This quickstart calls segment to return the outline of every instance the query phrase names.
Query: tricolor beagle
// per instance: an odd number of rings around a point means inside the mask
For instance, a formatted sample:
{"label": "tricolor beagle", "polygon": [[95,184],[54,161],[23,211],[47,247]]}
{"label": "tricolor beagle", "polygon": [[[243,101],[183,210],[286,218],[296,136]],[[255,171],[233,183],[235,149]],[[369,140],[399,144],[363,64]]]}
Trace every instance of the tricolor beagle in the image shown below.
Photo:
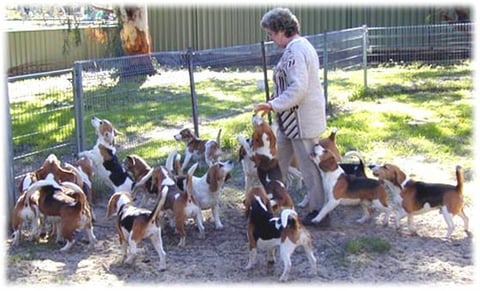
{"label": "tricolor beagle", "polygon": [[353,199],[360,199],[364,214],[361,218],[357,220],[360,224],[366,221],[370,218],[370,213],[369,208],[370,204],[385,213],[383,225],[388,225],[388,221],[390,214],[390,209],[387,202],[388,195],[384,186],[379,180],[362,177],[358,177],[351,175],[347,175],[339,165],[337,161],[334,153],[327,149],[324,149],[319,143],[313,147],[310,158],[318,165],[321,171],[327,202],[316,217],[312,219],[312,222],[317,223],[321,221],[326,215],[339,205],[345,202],[349,202]]}
{"label": "tricolor beagle", "polygon": [[448,228],[446,238],[450,237],[455,228],[453,218],[456,214],[463,219],[464,225],[464,230],[467,235],[470,235],[469,229],[469,220],[464,211],[463,188],[464,178],[461,166],[456,166],[456,176],[457,184],[453,185],[438,183],[428,183],[419,181],[415,181],[407,177],[403,171],[398,167],[392,164],[385,164],[372,169],[373,174],[381,179],[389,181],[401,189],[400,196],[400,202],[404,211],[396,216],[396,224],[406,213],[408,221],[408,228],[411,233],[416,234],[416,230],[413,219],[414,215],[421,214],[434,209],[440,209],[446,222]]}
{"label": "tricolor beagle", "polygon": [[56,229],[57,235],[61,234],[63,238],[67,241],[64,247],[59,250],[63,251],[68,251],[73,245],[75,241],[74,235],[76,230],[81,229],[86,229],[91,246],[97,240],[93,232],[92,217],[86,196],[78,185],[71,182],[63,182],[60,184],[55,181],[52,174],[48,174],[45,180],[40,180],[32,184],[26,191],[25,199],[27,200],[38,191],[38,206],[41,212],[46,216],[52,216],[59,219]]}
{"label": "tricolor beagle", "polygon": [[[68,169],[62,167],[60,162],[54,154],[50,154],[39,169],[29,173],[22,178],[19,184],[19,192],[22,193],[17,200],[12,215],[12,234],[13,238],[12,242],[14,245],[18,245],[21,235],[22,226],[28,222],[30,222],[32,227],[30,240],[38,239],[41,234],[44,230],[45,222],[45,218],[39,209],[38,205],[39,193],[35,192],[27,198],[26,191],[34,182],[45,179],[50,174],[56,182],[64,182],[66,181],[78,184],[82,183],[81,178],[74,172]],[[52,227],[51,234],[55,232],[55,227]],[[57,241],[59,238],[59,233],[57,233]]]}
{"label": "tricolor beagle", "polygon": [[164,205],[169,187],[164,186],[161,191],[161,195],[152,211],[134,206],[130,192],[116,192],[109,199],[107,207],[107,219],[115,214],[118,216],[116,223],[116,229],[123,252],[122,262],[126,264],[132,264],[137,255],[137,246],[143,239],[150,238],[152,244],[157,252],[159,259],[159,270],[166,270],[166,254],[163,248],[163,243],[161,233],[160,212]]}
{"label": "tricolor beagle", "polygon": [[[241,162],[244,175],[245,187],[245,193],[248,193],[249,189],[253,186],[253,182],[255,178],[259,179],[262,185],[266,185],[268,181],[278,180],[283,181],[281,170],[278,164],[276,142],[276,137],[274,132],[270,125],[259,115],[254,115],[252,118],[253,132],[251,138],[247,138],[241,135],[236,136],[240,145],[239,154],[239,159]],[[302,182],[302,175],[299,170],[292,165],[289,167],[286,179],[293,181],[294,178]]]}
{"label": "tricolor beagle", "polygon": [[199,237],[204,238],[204,230],[202,212],[193,194],[192,183],[192,176],[198,165],[196,162],[188,171],[186,179],[187,188],[183,192],[178,186],[172,175],[165,167],[161,166],[153,168],[135,185],[133,192],[135,192],[137,187],[143,187],[147,180],[151,178],[151,187],[150,191],[156,190],[159,194],[166,186],[168,189],[164,209],[165,213],[169,219],[170,225],[176,229],[180,236],[180,240],[177,246],[185,246],[186,235],[185,228],[185,223],[188,218],[194,218],[201,236]]}
{"label": "tricolor beagle", "polygon": [[116,192],[123,191],[132,191],[133,180],[129,177],[119,161],[116,154],[115,141],[116,137],[119,133],[108,120],[104,119],[102,120],[94,116],[91,121],[92,126],[94,127],[97,135],[97,140],[95,146],[90,150],[81,152],[77,155],[80,157],[85,156],[93,162],[95,175],[98,177]]}
{"label": "tricolor beagle", "polygon": [[280,256],[283,262],[284,267],[279,281],[287,281],[291,266],[291,256],[298,246],[302,246],[306,253],[313,272],[315,275],[317,270],[316,259],[313,253],[312,239],[310,234],[307,229],[303,227],[296,213],[293,209],[286,209],[282,210],[279,217],[275,217],[272,211],[269,199],[262,187],[253,187],[249,192],[244,202],[246,208],[245,213],[248,220],[248,228],[249,258],[248,263],[245,269],[252,269],[256,262],[257,249],[267,250],[267,260],[269,264],[275,262],[275,250],[278,246],[280,250]]}
{"label": "tricolor beagle", "polygon": [[194,131],[188,128],[184,128],[174,135],[175,140],[184,142],[186,147],[185,150],[185,155],[181,170],[185,171],[192,157],[196,160],[198,160],[203,157],[208,167],[214,163],[214,162],[218,161],[222,153],[220,145],[220,140],[221,128],[218,133],[216,140],[205,140],[199,139],[196,135]]}

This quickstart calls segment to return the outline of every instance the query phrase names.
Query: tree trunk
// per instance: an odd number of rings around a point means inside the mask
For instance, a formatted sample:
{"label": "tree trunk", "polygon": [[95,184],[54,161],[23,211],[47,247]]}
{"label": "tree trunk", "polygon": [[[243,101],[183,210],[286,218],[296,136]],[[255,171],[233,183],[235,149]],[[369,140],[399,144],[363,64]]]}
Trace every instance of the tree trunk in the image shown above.
{"label": "tree trunk", "polygon": [[124,6],[120,7],[120,11],[122,28],[120,34],[123,49],[126,55],[143,55],[133,58],[129,58],[122,64],[121,77],[128,77],[140,75],[152,75],[156,72],[153,67],[150,54],[152,50],[150,35],[148,24],[147,9],[145,4],[140,6]]}
{"label": "tree trunk", "polygon": [[125,6],[120,8],[123,26],[122,30],[120,32],[122,43],[124,50],[127,55],[147,54],[151,53],[151,44],[146,6]]}

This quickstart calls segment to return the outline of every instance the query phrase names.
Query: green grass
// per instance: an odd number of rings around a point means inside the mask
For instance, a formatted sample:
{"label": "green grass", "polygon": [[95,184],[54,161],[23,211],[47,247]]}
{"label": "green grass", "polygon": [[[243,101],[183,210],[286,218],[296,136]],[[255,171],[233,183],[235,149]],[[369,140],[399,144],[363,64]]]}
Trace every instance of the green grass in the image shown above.
{"label": "green grass", "polygon": [[[462,163],[465,169],[473,168],[473,83],[471,63],[447,67],[422,65],[377,67],[368,69],[368,88],[363,88],[363,71],[329,71],[328,96],[329,114],[327,135],[331,129],[338,128],[337,142],[341,152],[352,150],[360,151],[365,157],[378,157],[381,149],[381,157],[385,162],[394,157],[422,156],[426,160]],[[183,150],[184,145],[174,140],[170,131],[193,121],[188,76],[184,80],[175,75],[168,83],[170,72],[163,72],[141,84],[103,80],[101,85],[87,84],[85,90],[85,100],[92,99],[85,106],[86,147],[90,148],[95,142],[96,136],[89,122],[92,116],[109,119],[123,135],[119,137],[118,144],[123,146],[118,152],[121,159],[128,154],[135,153],[143,157],[153,165],[162,163],[170,151],[175,148]],[[195,80],[200,125],[199,130],[202,138],[216,138],[218,130],[222,128],[221,143],[226,155],[236,159],[237,134],[249,135],[251,131],[250,121],[253,105],[265,99],[265,92],[256,85],[264,77],[260,71],[246,72],[233,71],[221,72],[204,69],[196,73]],[[73,97],[67,86],[58,86],[59,80],[55,79],[56,90],[41,94],[48,83],[43,79],[40,86],[32,81],[17,85],[23,88],[28,86],[35,97],[23,102],[15,102],[11,104],[13,135],[25,137],[14,141],[14,146],[30,149],[46,147],[69,136],[74,137],[73,110],[68,105]],[[33,138],[31,133],[43,133],[53,129],[55,133],[39,138]],[[68,124],[71,129],[57,130],[61,123]],[[147,139],[142,136],[151,132],[155,132]],[[147,140],[139,144],[137,140]]]}
{"label": "green grass", "polygon": [[378,237],[361,237],[359,238],[354,238],[350,240],[346,243],[345,248],[346,253],[350,254],[371,253],[384,253],[388,252],[391,248],[390,243]]}
{"label": "green grass", "polygon": [[[416,66],[369,69],[368,74],[368,89],[364,89],[358,72],[337,72],[342,76],[339,84],[333,75],[332,92],[329,97],[330,105],[335,109],[357,103],[356,110],[333,112],[328,122],[329,126],[340,128],[341,139],[340,144],[343,151],[353,149],[368,153],[381,146],[389,156],[423,155],[428,159],[439,159],[452,161],[460,157],[473,157],[473,93],[472,74],[467,63],[461,66],[442,67]],[[382,110],[370,110],[379,104],[383,104]],[[351,90],[346,94],[342,88],[347,84]]]}

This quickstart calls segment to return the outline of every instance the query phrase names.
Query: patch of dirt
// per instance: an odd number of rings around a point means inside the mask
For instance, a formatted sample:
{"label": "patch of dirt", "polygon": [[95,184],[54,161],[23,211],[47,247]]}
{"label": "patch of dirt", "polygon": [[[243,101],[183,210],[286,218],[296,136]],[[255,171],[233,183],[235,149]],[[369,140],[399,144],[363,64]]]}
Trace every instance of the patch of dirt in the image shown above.
{"label": "patch of dirt", "polygon": [[[157,270],[158,257],[149,241],[145,241],[139,245],[140,251],[134,266],[125,266],[120,263],[121,251],[114,225],[114,219],[107,220],[105,216],[106,198],[96,202],[95,210],[97,217],[94,228],[98,241],[89,249],[85,234],[67,255],[59,251],[61,246],[52,241],[32,242],[23,240],[18,247],[11,247],[8,239],[5,243],[7,251],[6,281],[9,286],[44,286],[48,284],[96,284],[112,286],[147,286],[155,284],[182,284],[277,283],[283,267],[279,257],[273,266],[267,266],[265,252],[259,251],[257,266],[252,270],[244,271],[248,258],[246,220],[243,214],[243,181],[241,166],[237,164],[232,176],[224,190],[221,216],[224,230],[215,230],[209,211],[205,211],[206,237],[200,240],[196,226],[190,221],[186,228],[187,232],[186,247],[177,247],[179,237],[167,225],[163,233],[164,248],[167,254],[167,270],[162,272]],[[354,222],[362,215],[358,206],[339,206],[331,214],[331,226],[325,229],[314,226],[307,226],[313,236],[318,268],[317,274],[312,275],[307,259],[302,249],[298,249],[292,256],[293,266],[287,284],[322,283],[335,284],[372,284],[453,285],[472,285],[474,281],[473,238],[465,235],[461,218],[455,217],[456,228],[450,240],[445,240],[446,224],[437,210],[415,217],[419,236],[410,236],[406,228],[406,220],[402,220],[402,228],[397,232],[391,224],[386,228],[381,225],[382,214],[377,216],[365,225]],[[364,237],[378,238],[389,243],[391,247],[386,253],[372,252],[348,253],[345,245],[350,241]],[[300,202],[302,191],[291,190],[292,196],[296,202]],[[448,167],[447,176],[452,177],[449,182],[453,183],[453,168]],[[473,219],[473,209],[470,205],[465,211]],[[304,209],[297,209],[302,217],[307,213]],[[466,189],[471,189],[472,183],[468,181]]]}

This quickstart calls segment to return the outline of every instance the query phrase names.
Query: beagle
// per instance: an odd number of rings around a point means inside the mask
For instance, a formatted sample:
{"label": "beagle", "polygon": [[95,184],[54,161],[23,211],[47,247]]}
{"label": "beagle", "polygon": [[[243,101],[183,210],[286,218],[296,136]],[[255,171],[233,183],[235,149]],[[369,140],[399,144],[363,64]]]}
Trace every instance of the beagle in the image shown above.
{"label": "beagle", "polygon": [[[339,162],[339,166],[343,169],[346,174],[353,175],[359,177],[367,177],[367,175],[365,169],[365,163],[363,158],[361,154],[357,151],[348,151],[343,157],[341,162]],[[347,162],[351,157],[355,157],[358,159],[358,163]]]}
{"label": "beagle", "polygon": [[58,226],[56,232],[61,234],[63,238],[67,241],[64,247],[60,249],[62,252],[70,250],[75,241],[75,231],[79,229],[86,229],[89,240],[91,246],[96,240],[93,230],[92,219],[90,210],[86,196],[81,188],[77,184],[70,182],[63,182],[60,184],[55,181],[53,174],[48,174],[45,180],[40,180],[34,183],[27,189],[25,197],[27,201],[38,191],[38,206],[40,211],[46,216],[51,216],[59,218]]}
{"label": "beagle", "polygon": [[294,203],[285,185],[279,180],[275,180],[268,182],[264,188],[270,201],[272,208],[274,214],[278,214],[284,209],[294,209]]}
{"label": "beagle", "polygon": [[[139,203],[140,206],[145,206],[150,198],[157,195],[156,193],[150,193],[151,185],[151,179],[149,179],[145,182],[144,186],[140,188],[135,186],[135,184],[139,182],[152,168],[143,158],[135,154],[131,154],[126,156],[123,162],[123,166],[126,172],[132,179],[134,183],[132,187],[136,188],[136,193],[141,192],[142,194],[142,198]],[[135,197],[133,198],[136,200],[138,199]],[[157,191],[154,188],[153,191]],[[156,195],[151,195],[151,194],[155,194]]]}
{"label": "beagle", "polygon": [[192,176],[198,165],[196,162],[188,171],[186,179],[187,188],[183,192],[178,186],[172,175],[165,167],[161,166],[153,168],[135,185],[133,192],[135,192],[138,187],[143,187],[147,180],[151,178],[151,187],[150,191],[156,190],[159,194],[165,186],[169,189],[166,195],[166,200],[163,208],[169,220],[172,227],[175,226],[176,231],[180,234],[180,240],[177,246],[185,246],[186,235],[185,228],[185,223],[188,218],[194,218],[201,236],[199,237],[204,238],[204,230],[202,212],[193,194],[192,183]]}
{"label": "beagle", "polygon": [[36,181],[36,176],[34,172],[29,172],[21,180],[19,184],[19,192],[22,193],[18,198],[14,207],[11,220],[12,226],[12,244],[15,245],[19,244],[21,237],[22,228],[25,224],[30,223],[31,227],[30,237],[29,240],[38,240],[41,233],[41,224],[42,216],[38,207],[38,192],[31,195],[29,200],[26,200],[26,191],[30,185]]}
{"label": "beagle", "polygon": [[[278,162],[276,144],[276,137],[270,125],[259,115],[252,116],[252,124],[254,128],[251,140],[239,135],[236,137],[241,146],[240,152],[243,170],[245,178],[245,193],[251,187],[254,175],[252,172],[256,167],[256,173],[261,183],[265,186],[270,181],[278,180],[282,181],[282,174]],[[334,129],[327,138],[324,138],[319,141],[324,147],[329,149],[336,154],[337,159],[340,160],[339,152],[336,143],[336,129]],[[300,171],[292,165],[288,169],[287,180],[292,181],[288,177],[296,177],[301,180],[303,179]],[[299,203],[299,207],[305,207],[308,203],[308,195],[306,195],[301,203]],[[292,162],[296,160],[294,158]]]}
{"label": "beagle", "polygon": [[457,184],[453,185],[438,183],[429,183],[418,181],[408,178],[400,168],[392,164],[385,164],[372,169],[373,174],[379,178],[390,182],[397,187],[401,189],[399,202],[400,202],[404,211],[395,217],[397,225],[399,220],[406,215],[408,223],[408,229],[412,234],[416,234],[416,230],[413,219],[414,215],[421,214],[439,208],[447,224],[447,230],[446,239],[450,238],[455,228],[453,218],[456,214],[461,217],[464,223],[464,230],[467,235],[470,235],[469,228],[469,220],[464,211],[463,188],[464,180],[462,166],[456,166],[456,176]]}
{"label": "beagle", "polygon": [[115,214],[118,216],[116,223],[116,229],[123,252],[122,262],[126,264],[132,264],[137,255],[137,245],[144,239],[149,238],[159,257],[159,265],[158,269],[162,271],[166,269],[166,254],[163,248],[163,243],[161,233],[160,213],[165,203],[168,187],[164,186],[162,189],[161,195],[152,211],[134,206],[132,197],[129,192],[116,192],[110,198],[107,205],[107,219]]}
{"label": "beagle", "polygon": [[[254,115],[251,120],[253,127],[253,131],[251,139],[247,140],[244,136],[240,135],[236,136],[238,141],[242,147],[241,151],[243,151],[247,154],[242,158],[245,164],[244,173],[247,172],[246,177],[250,177],[254,176],[246,171],[255,168],[257,176],[261,184],[265,187],[269,181],[278,180],[282,181],[283,179],[277,156],[276,137],[270,125],[259,115]],[[247,192],[251,186],[251,180],[245,182],[245,191]],[[247,160],[245,156],[253,162],[254,166],[246,164]]]}
{"label": "beagle", "polygon": [[185,150],[185,155],[181,170],[185,171],[192,157],[197,160],[203,156],[207,166],[211,166],[215,161],[218,161],[222,153],[220,145],[220,140],[221,128],[218,132],[216,140],[205,140],[199,139],[196,135],[194,131],[188,128],[184,128],[174,135],[174,140],[184,142],[186,147]]}
{"label": "beagle", "polygon": [[[37,192],[34,193],[27,198],[26,191],[34,182],[45,179],[50,174],[58,182],[66,182],[81,183],[80,177],[74,172],[62,167],[56,155],[50,154],[45,160],[41,167],[34,171],[29,173],[22,178],[19,184],[19,193],[22,193],[17,200],[12,213],[12,227],[13,245],[18,245],[19,241],[21,238],[21,230],[24,224],[30,222],[32,227],[30,240],[38,239],[44,230],[45,219],[39,208],[38,203],[39,196]],[[50,234],[54,233],[56,227],[53,227]],[[59,238],[57,232],[57,241]]]}
{"label": "beagle", "polygon": [[[347,175],[352,175],[358,177],[362,177],[366,178],[367,176],[365,170],[365,163],[360,153],[356,151],[349,151],[343,156],[342,161],[338,163],[338,164]],[[347,205],[347,204],[352,206],[360,204],[360,199],[352,199],[348,201],[348,204],[345,200],[342,204]],[[309,199],[308,195],[306,195],[303,200],[299,203],[297,205],[302,208],[307,206]],[[326,144],[325,139],[319,141],[320,146],[321,144],[325,148],[335,149],[337,145],[328,147],[324,146]],[[352,163],[346,161],[354,156],[357,157],[360,163]],[[331,139],[331,136],[327,138],[327,139]],[[331,151],[336,155],[335,151]]]}
{"label": "beagle", "polygon": [[222,229],[223,225],[220,219],[220,197],[224,184],[229,177],[234,165],[231,160],[223,162],[221,161],[214,162],[203,176],[199,177],[195,176],[192,177],[193,194],[201,209],[204,210],[211,209],[215,224],[216,229]]}
{"label": "beagle", "polygon": [[98,177],[116,192],[123,191],[131,191],[133,183],[132,179],[126,173],[118,159],[116,153],[115,143],[116,137],[119,133],[108,120],[95,117],[91,118],[91,124],[95,129],[97,136],[97,140],[95,146],[90,150],[78,153],[78,157],[87,156],[93,163],[95,175]]}
{"label": "beagle", "polygon": [[70,170],[76,173],[77,177],[79,177],[77,184],[82,188],[87,197],[87,200],[90,206],[92,213],[92,217],[95,222],[95,215],[93,209],[94,202],[93,199],[93,189],[92,185],[94,173],[92,161],[86,157],[81,157],[75,161],[73,165],[65,162],[65,168]]}
{"label": "beagle", "polygon": [[249,248],[249,259],[245,269],[252,269],[256,262],[257,248],[263,250],[267,250],[267,261],[270,265],[275,262],[275,248],[279,248],[280,257],[284,263],[283,271],[279,279],[281,281],[287,281],[292,264],[291,257],[297,247],[302,246],[307,255],[313,274],[317,273],[316,259],[313,252],[312,238],[307,229],[303,226],[298,218],[297,213],[292,209],[286,209],[282,210],[279,217],[275,217],[272,211],[271,205],[266,193],[262,187],[253,187],[249,192],[244,202],[245,206],[245,214],[248,220],[248,228],[247,232]]}
{"label": "beagle", "polygon": [[385,213],[383,224],[384,226],[388,225],[388,221],[390,214],[390,209],[387,202],[388,195],[384,186],[381,181],[374,179],[345,174],[344,170],[340,167],[333,152],[323,148],[320,144],[316,144],[313,148],[310,158],[318,165],[321,171],[327,202],[316,217],[312,219],[312,222],[317,223],[321,221],[326,215],[339,205],[351,202],[352,199],[360,199],[364,214],[357,222],[363,223],[370,218],[370,213],[369,208],[370,204],[381,211]]}

